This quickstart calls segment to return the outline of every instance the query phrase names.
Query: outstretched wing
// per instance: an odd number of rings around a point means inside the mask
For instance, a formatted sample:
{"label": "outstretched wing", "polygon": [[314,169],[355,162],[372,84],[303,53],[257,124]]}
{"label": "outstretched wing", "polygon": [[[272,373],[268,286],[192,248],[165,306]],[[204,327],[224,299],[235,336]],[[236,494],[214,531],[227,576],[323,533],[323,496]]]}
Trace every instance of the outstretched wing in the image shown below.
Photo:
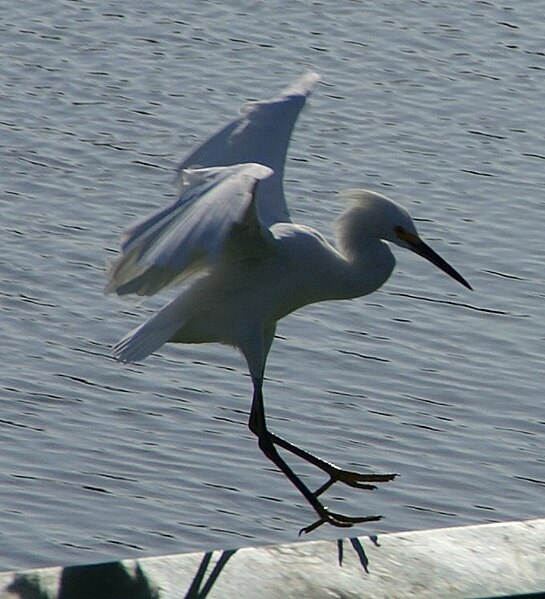
{"label": "outstretched wing", "polygon": [[283,190],[283,178],[286,155],[292,131],[297,118],[313,88],[319,80],[317,73],[308,73],[285,90],[278,98],[265,101],[249,103],[243,107],[240,117],[234,120],[214,134],[185,158],[179,166],[179,173],[189,167],[227,166],[242,163],[259,163],[271,168],[275,173],[258,186],[256,204],[259,220],[267,227],[276,222],[289,222],[290,218]]}
{"label": "outstretched wing", "polygon": [[140,295],[151,295],[167,285],[181,281],[197,271],[211,267],[219,261],[232,234],[241,234],[241,229],[259,229],[258,234],[265,239],[271,234],[259,221],[255,213],[255,191],[273,172],[269,167],[259,164],[250,163],[231,166],[184,170],[181,195],[173,204],[156,212],[127,231],[121,245],[122,254],[112,265],[105,291],[122,295],[133,293]]}

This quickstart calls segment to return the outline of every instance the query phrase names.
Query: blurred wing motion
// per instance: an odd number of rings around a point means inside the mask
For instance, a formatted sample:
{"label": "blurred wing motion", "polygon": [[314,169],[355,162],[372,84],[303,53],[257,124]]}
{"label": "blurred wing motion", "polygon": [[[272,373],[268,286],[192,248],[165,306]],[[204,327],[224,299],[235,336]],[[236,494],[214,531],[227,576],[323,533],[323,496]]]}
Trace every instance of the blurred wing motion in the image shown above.
{"label": "blurred wing motion", "polygon": [[184,170],[181,195],[173,204],[151,215],[128,231],[121,245],[122,254],[111,268],[106,292],[115,292],[119,295],[134,293],[140,295],[152,295],[162,288],[174,282],[179,282],[200,270],[210,268],[220,260],[227,240],[235,225],[242,225],[255,212],[247,210],[254,205],[254,191],[259,181],[272,175],[272,170],[266,166],[251,163],[225,167]]}
{"label": "blurred wing motion", "polygon": [[234,226],[243,222],[248,216],[247,211],[252,204],[252,218],[267,238],[266,229],[274,222],[290,221],[283,191],[283,175],[287,149],[294,124],[310,92],[319,79],[318,74],[308,73],[274,100],[248,103],[239,117],[213,135],[184,159],[179,168],[182,184],[180,197],[171,205],[158,211],[127,231],[121,246],[122,254],[111,267],[106,293],[152,295],[169,284],[182,281],[200,270],[212,267],[220,260],[227,240]]}
{"label": "blurred wing motion", "polygon": [[262,224],[267,227],[276,222],[289,222],[290,218],[283,191],[284,168],[287,150],[293,128],[308,96],[319,80],[317,73],[307,73],[292,85],[284,90],[278,98],[265,101],[251,102],[244,106],[240,116],[214,134],[187,156],[179,166],[179,173],[190,167],[225,166],[249,162],[262,164],[272,169],[274,174],[258,186],[256,199],[257,213]]}

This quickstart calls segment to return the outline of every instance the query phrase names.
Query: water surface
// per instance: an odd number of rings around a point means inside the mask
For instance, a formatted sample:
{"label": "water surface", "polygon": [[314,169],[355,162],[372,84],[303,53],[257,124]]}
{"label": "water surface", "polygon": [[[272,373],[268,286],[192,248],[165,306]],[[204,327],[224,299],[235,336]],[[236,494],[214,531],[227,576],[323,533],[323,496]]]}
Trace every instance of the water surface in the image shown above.
{"label": "water surface", "polygon": [[[355,535],[543,516],[545,416],[542,393],[545,332],[543,267],[544,149],[544,26],[536,0],[523,3],[471,2],[454,6],[420,1],[379,3],[242,2],[233,7],[214,2],[57,2],[8,3],[0,13],[1,77],[0,312],[3,339],[0,351],[0,565],[2,569],[76,563],[292,540],[314,516],[293,488],[261,455],[246,426],[252,388],[241,358],[231,350],[215,346],[165,349],[141,364],[122,367],[108,356],[109,347],[167,298],[138,303],[102,296],[106,265],[116,254],[119,236],[129,223],[174,197],[174,168],[185,152],[236,113],[242,101],[272,96],[310,68],[324,77],[299,122],[290,151],[286,186],[293,217],[330,235],[331,223],[344,209],[338,190],[362,186],[386,193],[412,211],[422,235],[473,284],[472,294],[411,254],[398,252],[398,270],[381,291],[361,300],[312,306],[281,322],[270,359],[265,393],[272,428],[312,451],[349,468],[400,472],[398,480],[371,494],[336,487],[328,494],[331,507],[351,514],[382,513],[382,522],[353,529]],[[322,526],[312,538],[336,538],[340,531]],[[302,467],[311,482],[320,477]]]}

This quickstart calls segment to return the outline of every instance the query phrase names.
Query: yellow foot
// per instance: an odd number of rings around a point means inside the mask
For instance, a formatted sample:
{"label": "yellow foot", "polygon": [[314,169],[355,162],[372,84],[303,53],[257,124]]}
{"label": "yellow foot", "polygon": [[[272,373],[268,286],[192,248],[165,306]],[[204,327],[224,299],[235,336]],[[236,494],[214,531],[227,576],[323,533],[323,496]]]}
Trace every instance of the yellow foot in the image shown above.
{"label": "yellow foot", "polygon": [[374,515],[359,517],[346,516],[342,514],[332,512],[331,513],[327,507],[323,506],[320,510],[320,518],[315,522],[308,526],[303,528],[299,531],[299,535],[303,534],[307,534],[315,530],[324,523],[328,523],[334,526],[346,528],[351,527],[356,524],[381,520],[382,516],[378,515]]}

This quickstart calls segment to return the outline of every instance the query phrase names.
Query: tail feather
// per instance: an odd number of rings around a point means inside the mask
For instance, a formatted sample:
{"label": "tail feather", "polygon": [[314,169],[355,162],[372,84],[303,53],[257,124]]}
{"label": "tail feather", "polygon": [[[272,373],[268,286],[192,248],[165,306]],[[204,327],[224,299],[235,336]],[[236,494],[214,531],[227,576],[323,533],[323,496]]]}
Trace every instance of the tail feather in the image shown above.
{"label": "tail feather", "polygon": [[183,310],[182,297],[178,297],[169,303],[143,323],[128,333],[112,347],[111,353],[116,360],[126,363],[141,361],[157,350],[165,343],[170,340],[173,336],[183,325],[182,316]]}

